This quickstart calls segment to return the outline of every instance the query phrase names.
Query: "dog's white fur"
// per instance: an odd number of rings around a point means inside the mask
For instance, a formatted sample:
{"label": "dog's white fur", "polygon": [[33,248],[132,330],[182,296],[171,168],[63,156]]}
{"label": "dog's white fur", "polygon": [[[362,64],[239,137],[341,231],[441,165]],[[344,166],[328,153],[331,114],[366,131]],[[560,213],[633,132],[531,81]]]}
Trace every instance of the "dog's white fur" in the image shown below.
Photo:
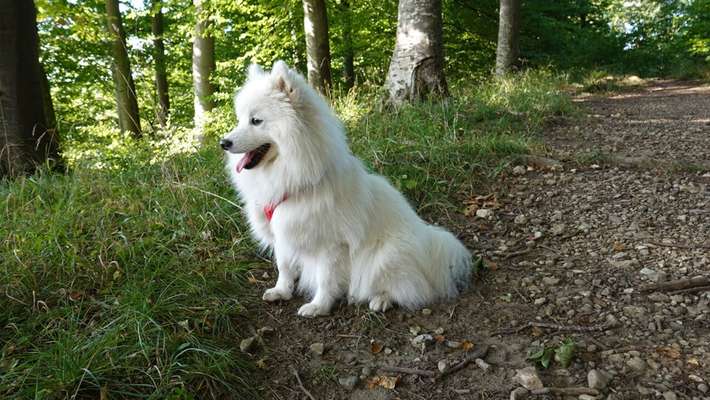
{"label": "dog's white fur", "polygon": [[[225,138],[235,143],[227,154],[227,170],[241,197],[253,234],[264,247],[273,249],[278,270],[276,286],[265,291],[262,299],[271,301],[291,299],[297,279],[298,290],[313,300],[299,308],[298,315],[309,317],[328,314],[335,301],[346,294],[350,303],[369,302],[369,308],[383,312],[395,303],[413,310],[436,300],[455,297],[470,281],[471,254],[449,231],[424,223],[401,194],[383,177],[369,173],[347,147],[343,126],[323,98],[314,91],[297,72],[288,68],[284,61],[277,61],[269,74],[256,65],[250,66],[247,81],[236,96],[235,103],[238,125]],[[273,144],[266,156],[255,168],[236,172],[236,166],[245,152],[252,150],[265,143]],[[287,197],[275,210],[270,222],[264,212],[265,205],[278,203]],[[257,125],[250,122],[253,117],[263,121]]]}

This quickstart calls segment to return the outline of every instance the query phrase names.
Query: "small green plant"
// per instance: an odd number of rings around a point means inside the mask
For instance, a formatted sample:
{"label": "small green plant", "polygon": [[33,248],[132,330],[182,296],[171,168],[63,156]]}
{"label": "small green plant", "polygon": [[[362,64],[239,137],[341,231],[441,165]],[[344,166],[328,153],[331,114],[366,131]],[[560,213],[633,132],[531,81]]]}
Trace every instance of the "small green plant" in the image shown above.
{"label": "small green plant", "polygon": [[527,359],[540,365],[544,368],[548,368],[554,359],[555,362],[559,363],[562,368],[567,368],[571,363],[574,357],[576,346],[572,338],[567,338],[556,346],[543,346],[529,353]]}

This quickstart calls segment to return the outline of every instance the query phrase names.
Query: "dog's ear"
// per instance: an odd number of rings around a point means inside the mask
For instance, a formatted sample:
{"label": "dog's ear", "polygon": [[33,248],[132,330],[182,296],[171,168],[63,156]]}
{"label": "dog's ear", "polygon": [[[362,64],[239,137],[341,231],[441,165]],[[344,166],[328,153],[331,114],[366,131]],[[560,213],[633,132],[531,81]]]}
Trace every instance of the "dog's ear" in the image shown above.
{"label": "dog's ear", "polygon": [[281,60],[277,60],[274,64],[272,68],[271,75],[274,80],[276,89],[282,92],[291,98],[294,93],[294,80],[292,75],[293,73],[288,67],[286,63]]}
{"label": "dog's ear", "polygon": [[253,63],[249,65],[248,70],[247,76],[248,80],[251,80],[259,77],[265,74],[262,68],[262,67],[255,63]]}

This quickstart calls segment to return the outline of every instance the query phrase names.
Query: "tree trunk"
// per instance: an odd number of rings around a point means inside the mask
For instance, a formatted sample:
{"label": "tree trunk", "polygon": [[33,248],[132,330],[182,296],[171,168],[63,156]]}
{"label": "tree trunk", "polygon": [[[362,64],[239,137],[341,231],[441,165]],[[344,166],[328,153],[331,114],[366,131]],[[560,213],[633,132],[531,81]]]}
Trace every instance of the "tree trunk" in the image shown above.
{"label": "tree trunk", "polygon": [[518,60],[519,42],[520,9],[520,0],[500,0],[499,24],[495,71],[496,75],[501,76],[511,72]]}
{"label": "tree trunk", "polygon": [[331,59],[330,54],[327,14],[325,0],[303,0],[304,14],[304,24],[306,40],[307,66],[309,83],[320,92],[326,94],[328,93],[332,84],[330,64]]}
{"label": "tree trunk", "polygon": [[442,8],[441,0],[400,0],[398,8],[398,21],[396,42],[385,85],[389,95],[389,102],[394,105],[431,96],[448,96],[448,90],[443,69],[444,61],[443,53]]}
{"label": "tree trunk", "polygon": [[210,31],[210,22],[203,7],[203,0],[193,0],[196,20],[193,45],[192,68],[194,92],[194,119],[195,127],[201,131],[204,125],[206,117],[206,113],[210,111],[214,108],[213,95],[214,90],[210,80],[211,75],[214,73],[215,69],[214,37]]}
{"label": "tree trunk", "polygon": [[120,131],[131,131],[136,138],[141,137],[141,131],[135,85],[132,76],[129,58],[128,57],[126,43],[126,37],[119,8],[118,0],[106,0],[107,24],[107,28],[111,41],[113,60],[112,72],[115,89],[115,93]]}
{"label": "tree trunk", "polygon": [[164,43],[163,39],[164,29],[164,22],[162,10],[162,0],[154,0],[153,5],[152,31],[154,50],[154,59],[156,94],[158,103],[157,116],[161,127],[165,127],[169,113],[169,92],[166,68]]}
{"label": "tree trunk", "polygon": [[344,67],[343,76],[344,74],[346,88],[349,89],[353,87],[355,83],[354,60],[354,54],[352,34],[352,26],[350,5],[348,0],[341,0],[341,10],[343,14],[343,42],[344,52],[343,61]]}
{"label": "tree trunk", "polygon": [[38,38],[36,22],[36,9],[32,0],[2,0],[0,4],[0,178],[33,172],[40,163],[59,161],[58,137],[54,124],[52,107],[47,84],[38,55]]}

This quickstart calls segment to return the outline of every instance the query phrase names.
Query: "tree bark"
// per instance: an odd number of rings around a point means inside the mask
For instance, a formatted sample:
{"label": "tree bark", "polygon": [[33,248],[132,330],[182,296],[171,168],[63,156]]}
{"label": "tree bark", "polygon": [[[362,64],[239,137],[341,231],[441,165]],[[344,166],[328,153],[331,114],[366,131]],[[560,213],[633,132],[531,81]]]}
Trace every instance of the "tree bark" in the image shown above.
{"label": "tree bark", "polygon": [[354,52],[352,34],[352,21],[349,0],[341,0],[341,10],[343,14],[343,40],[344,54],[343,59],[344,69],[343,73],[345,81],[346,88],[349,89],[353,87],[355,83],[354,60]]}
{"label": "tree bark", "polygon": [[495,71],[496,75],[501,76],[510,73],[518,61],[519,43],[520,7],[520,0],[500,0],[498,40],[497,46]]}
{"label": "tree bark", "polygon": [[156,94],[158,105],[156,112],[160,126],[165,128],[170,107],[169,98],[169,91],[166,68],[164,43],[163,39],[164,31],[164,20],[162,10],[162,0],[154,0],[153,5],[152,31],[154,50],[154,61]]}
{"label": "tree bark", "polygon": [[115,93],[120,131],[131,131],[134,137],[138,138],[142,135],[141,130],[135,86],[132,76],[130,63],[127,52],[126,41],[126,37],[119,8],[118,0],[106,0],[107,24],[107,28],[111,41],[111,45],[113,57],[112,75],[115,87]]}
{"label": "tree bark", "polygon": [[331,61],[329,42],[327,14],[325,0],[303,0],[304,14],[304,24],[306,40],[307,66],[309,83],[320,92],[326,94],[328,93],[332,84],[330,63]]}
{"label": "tree bark", "polygon": [[194,36],[192,62],[192,67],[194,94],[194,126],[200,130],[204,127],[207,112],[211,111],[214,107],[213,96],[214,89],[210,79],[216,68],[214,48],[215,44],[213,35],[209,30],[211,25],[203,6],[203,0],[193,0],[196,20]]}
{"label": "tree bark", "polygon": [[39,60],[38,38],[36,20],[36,9],[33,1],[23,0],[2,0],[0,4],[0,178],[33,172],[38,165],[48,161],[54,163],[59,161],[58,136],[55,127],[48,84]]}
{"label": "tree bark", "polygon": [[396,43],[391,61],[385,86],[389,95],[389,102],[395,105],[432,96],[448,96],[448,89],[443,69],[444,61],[443,53],[442,8],[441,0],[400,0],[398,8],[398,21]]}

